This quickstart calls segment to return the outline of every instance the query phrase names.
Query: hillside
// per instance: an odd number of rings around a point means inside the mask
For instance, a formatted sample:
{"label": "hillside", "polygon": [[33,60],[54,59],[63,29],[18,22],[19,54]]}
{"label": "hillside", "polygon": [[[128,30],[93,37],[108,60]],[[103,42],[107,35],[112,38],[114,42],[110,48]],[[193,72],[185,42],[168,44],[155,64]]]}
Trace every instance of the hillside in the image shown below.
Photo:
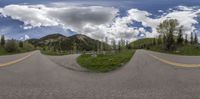
{"label": "hillside", "polygon": [[134,48],[139,48],[144,45],[147,44],[149,44],[153,42],[154,38],[145,38],[143,39],[139,39],[130,43],[131,47]]}
{"label": "hillside", "polygon": [[[97,40],[95,40],[87,36],[80,34],[78,34],[68,37],[65,36],[60,34],[50,34],[52,35],[48,35],[39,39],[31,39],[27,41],[29,42],[35,46],[38,47],[42,47],[43,49],[47,49],[58,50],[63,51],[76,49],[77,50],[84,51],[84,50],[86,51],[95,50],[97,49],[97,45],[100,45],[101,42]],[[104,43],[103,42],[104,46],[110,47],[109,46],[109,45]]]}

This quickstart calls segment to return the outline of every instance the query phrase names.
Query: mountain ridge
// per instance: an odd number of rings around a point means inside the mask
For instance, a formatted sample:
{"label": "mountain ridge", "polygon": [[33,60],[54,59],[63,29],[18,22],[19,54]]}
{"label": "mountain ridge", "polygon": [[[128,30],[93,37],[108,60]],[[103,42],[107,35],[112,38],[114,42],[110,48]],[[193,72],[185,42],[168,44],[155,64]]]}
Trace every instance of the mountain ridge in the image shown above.
{"label": "mountain ridge", "polygon": [[91,38],[85,35],[81,34],[76,34],[68,37],[58,33],[54,34],[52,34],[42,37],[38,39],[31,39],[27,40],[28,42],[32,44],[36,47],[40,47],[49,49],[60,50],[72,50],[76,48],[78,50],[85,51],[83,50],[87,51],[96,50],[97,48],[100,44],[101,43],[105,46],[109,47],[109,45],[104,42],[101,42],[97,40]]}

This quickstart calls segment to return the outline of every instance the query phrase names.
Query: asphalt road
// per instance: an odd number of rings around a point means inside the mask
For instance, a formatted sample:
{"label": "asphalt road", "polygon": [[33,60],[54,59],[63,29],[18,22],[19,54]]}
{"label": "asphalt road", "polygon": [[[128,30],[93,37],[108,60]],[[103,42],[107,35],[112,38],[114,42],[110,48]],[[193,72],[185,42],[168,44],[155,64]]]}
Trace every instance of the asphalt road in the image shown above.
{"label": "asphalt road", "polygon": [[[164,54],[141,50],[138,50],[128,64],[117,70],[109,73],[94,73],[85,71],[77,71],[80,69],[74,60],[78,55],[66,56],[60,57],[61,60],[57,57],[44,56],[38,51],[33,54],[25,59],[19,62],[14,63],[10,65],[0,68],[0,99],[200,99],[200,68],[198,67],[188,68],[176,66],[172,64],[165,63],[159,60],[160,59],[171,61],[179,63],[189,64],[193,63],[197,64],[200,63],[200,57],[190,57],[171,55]],[[32,53],[26,53],[24,54],[6,56],[0,57],[0,64],[5,63],[11,61],[16,58],[24,57]],[[67,68],[71,67],[76,66],[75,70]],[[63,57],[66,57],[66,62],[62,61]],[[160,58],[158,59],[151,56],[152,55]]]}

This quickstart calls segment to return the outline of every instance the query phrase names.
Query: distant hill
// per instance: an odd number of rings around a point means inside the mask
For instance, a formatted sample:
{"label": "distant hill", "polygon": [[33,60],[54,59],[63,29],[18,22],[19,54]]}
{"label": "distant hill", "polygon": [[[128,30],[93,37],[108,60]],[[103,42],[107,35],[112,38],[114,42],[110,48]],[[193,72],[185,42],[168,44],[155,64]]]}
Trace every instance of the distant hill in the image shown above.
{"label": "distant hill", "polygon": [[130,43],[131,47],[134,48],[138,48],[143,45],[152,43],[154,39],[155,38],[142,38],[144,39],[139,39]]}
{"label": "distant hill", "polygon": [[45,36],[39,39],[42,41],[52,41],[56,40],[67,39],[67,37],[61,34],[53,34]]}
{"label": "distant hill", "polygon": [[[95,50],[97,49],[97,45],[100,45],[101,42],[97,40],[95,40],[87,36],[81,34],[77,34],[69,37],[67,37],[61,34],[50,34],[52,35],[48,35],[43,37],[39,39],[29,39],[28,42],[29,42],[35,46],[38,47],[44,47],[52,49],[52,48],[56,50],[73,50],[75,45],[77,49],[78,50],[82,50],[80,51],[87,50],[85,51]],[[103,43],[104,46],[109,47],[111,47],[107,44]]]}

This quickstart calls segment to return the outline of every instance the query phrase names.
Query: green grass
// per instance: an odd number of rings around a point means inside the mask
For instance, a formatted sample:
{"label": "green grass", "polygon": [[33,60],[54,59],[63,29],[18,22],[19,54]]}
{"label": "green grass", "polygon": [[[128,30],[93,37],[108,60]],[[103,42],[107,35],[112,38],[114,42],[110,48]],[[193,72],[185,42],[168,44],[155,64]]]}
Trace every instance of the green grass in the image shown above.
{"label": "green grass", "polygon": [[6,55],[10,55],[23,53],[32,51],[34,50],[21,50],[13,52],[7,52],[4,48],[0,47],[0,56]]}
{"label": "green grass", "polygon": [[110,54],[100,54],[96,56],[98,57],[94,57],[90,54],[84,54],[80,56],[77,58],[77,62],[83,67],[95,72],[108,72],[116,69],[120,67],[126,63],[130,60],[134,52],[133,50],[125,50],[127,51],[123,51]]}
{"label": "green grass", "polygon": [[51,51],[47,51],[41,50],[41,53],[46,55],[57,56],[68,55],[70,53],[64,52],[59,52]]}
{"label": "green grass", "polygon": [[150,47],[149,51],[150,50],[160,52],[174,54],[182,55],[195,56],[200,56],[200,46],[198,45],[191,45],[187,44],[189,45],[183,45],[178,47],[176,50],[172,51],[167,51],[162,49],[162,45],[158,45]]}
{"label": "green grass", "polygon": [[10,53],[6,51],[6,50],[1,47],[0,48],[0,55],[10,55],[18,53],[19,52],[14,52]]}

